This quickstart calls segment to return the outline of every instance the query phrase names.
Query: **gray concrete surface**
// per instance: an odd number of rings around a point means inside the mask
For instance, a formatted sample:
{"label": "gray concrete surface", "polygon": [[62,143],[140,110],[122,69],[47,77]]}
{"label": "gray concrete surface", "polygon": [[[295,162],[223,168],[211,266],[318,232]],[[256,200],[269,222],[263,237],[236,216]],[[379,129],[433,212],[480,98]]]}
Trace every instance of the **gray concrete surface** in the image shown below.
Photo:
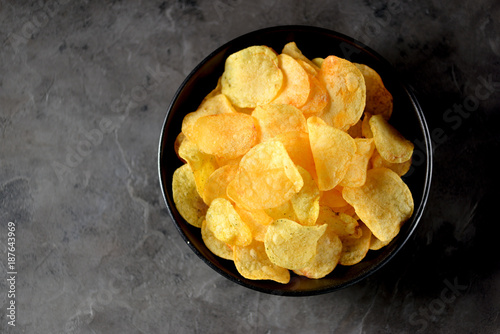
{"label": "gray concrete surface", "polygon": [[[500,93],[500,4],[493,0],[459,1],[286,1],[282,0],[67,1],[0,1],[0,241],[2,278],[0,282],[0,333],[498,333],[500,326],[500,263],[498,259],[498,172]],[[385,57],[416,90],[434,136],[435,158],[434,181],[427,210],[415,236],[393,261],[367,280],[339,292],[308,298],[279,297],[251,291],[221,277],[193,254],[167,216],[157,177],[157,146],[165,111],[180,83],[198,62],[223,43],[251,30],[283,24],[301,24],[325,27],[359,39]],[[15,228],[15,262],[8,261],[9,223]],[[15,322],[9,317],[11,301],[15,301]]]}

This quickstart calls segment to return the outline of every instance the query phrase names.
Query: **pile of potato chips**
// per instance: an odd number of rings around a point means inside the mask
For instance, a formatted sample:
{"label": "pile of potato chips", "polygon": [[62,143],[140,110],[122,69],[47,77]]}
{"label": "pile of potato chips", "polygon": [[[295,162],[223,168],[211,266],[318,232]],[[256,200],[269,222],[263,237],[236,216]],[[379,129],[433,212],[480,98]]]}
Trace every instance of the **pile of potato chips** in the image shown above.
{"label": "pile of potato chips", "polygon": [[179,212],[188,223],[201,229],[201,235],[207,247],[217,256],[233,261],[239,273],[245,278],[273,280],[284,284],[289,283],[291,272],[314,279],[322,278],[332,272],[337,265],[349,266],[360,262],[370,250],[377,250],[388,244],[398,233],[402,224],[411,217],[414,207],[412,194],[401,178],[410,168],[414,145],[402,136],[389,122],[393,107],[393,99],[377,72],[369,67],[334,56],[312,59],[306,58],[294,42],[289,42],[279,54],[269,47],[260,45],[248,47],[229,56],[217,86],[204,99],[198,109],[186,115],[174,148],[184,164],[174,172],[172,184],[174,201]]}

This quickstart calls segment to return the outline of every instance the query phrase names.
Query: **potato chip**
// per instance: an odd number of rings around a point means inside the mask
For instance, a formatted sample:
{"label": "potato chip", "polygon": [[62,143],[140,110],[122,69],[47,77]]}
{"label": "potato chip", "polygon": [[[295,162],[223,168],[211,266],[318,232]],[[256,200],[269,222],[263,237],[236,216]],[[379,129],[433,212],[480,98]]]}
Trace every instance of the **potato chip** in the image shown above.
{"label": "potato chip", "polygon": [[182,127],[182,131],[191,141],[195,140],[194,126],[197,120],[201,117],[205,116],[221,114],[226,113],[236,113],[236,111],[233,107],[230,102],[225,95],[221,94],[217,94],[209,98],[205,98],[196,111],[189,113],[183,118]]}
{"label": "potato chip", "polygon": [[189,164],[193,173],[195,179],[196,185],[197,190],[200,196],[203,196],[205,185],[210,176],[218,167],[217,162],[214,156],[203,152],[199,149],[197,145],[186,138],[187,139],[183,140],[179,148],[179,154],[181,158]]}
{"label": "potato chip", "polygon": [[238,112],[246,114],[251,115],[251,114],[255,108],[242,108],[235,106],[234,107],[237,112]]}
{"label": "potato chip", "polygon": [[393,109],[393,98],[390,92],[386,89],[380,76],[375,70],[366,65],[354,63],[355,65],[360,71],[362,73],[365,80],[366,90],[366,105],[365,110],[373,115],[380,114],[387,120],[390,119]]}
{"label": "potato chip", "polygon": [[325,233],[327,225],[317,226],[303,226],[291,220],[285,219],[280,219],[274,221],[269,227],[265,237],[265,250],[271,262],[278,266],[292,270],[299,269],[306,267],[316,254],[317,244],[319,238]]}
{"label": "potato chip", "polygon": [[311,84],[310,93],[308,99],[300,108],[306,117],[309,117],[315,115],[320,115],[328,106],[330,99],[328,92],[324,83],[315,76],[310,76],[310,86]]}
{"label": "potato chip", "polygon": [[365,112],[363,116],[361,128],[362,136],[366,138],[373,138],[373,134],[371,130],[369,121],[372,115],[368,112]]}
{"label": "potato chip", "polygon": [[179,149],[182,143],[186,138],[186,137],[181,131],[176,138],[175,142],[174,143],[174,150],[177,156],[183,163],[187,163],[179,154]]}
{"label": "potato chip", "polygon": [[408,187],[394,171],[383,167],[368,170],[365,184],[360,187],[344,187],[342,192],[344,199],[354,207],[358,216],[367,226],[376,237],[382,241],[386,241],[395,237],[399,231],[402,224],[411,217],[414,207],[412,195]]}
{"label": "potato chip", "polygon": [[255,280],[272,280],[286,285],[290,280],[290,272],[286,269],[273,264],[269,259],[266,253],[264,243],[259,241],[254,240],[250,245],[242,247],[238,246],[234,246],[234,263],[239,273],[245,278]]}
{"label": "potato chip", "polygon": [[328,125],[322,120],[316,116],[307,119],[310,144],[316,168],[319,190],[324,191],[329,190],[335,187],[344,177],[349,167],[350,162],[356,151],[356,145],[354,139],[343,131]]}
{"label": "potato chip", "polygon": [[315,64],[309,61],[302,59],[295,58],[296,60],[303,68],[309,76],[310,77],[316,77],[319,72],[320,67],[315,66]]}
{"label": "potato chip", "polygon": [[302,177],[304,184],[300,191],[293,196],[290,201],[300,224],[310,226],[315,225],[319,212],[319,206],[320,192],[316,183],[308,172],[300,166],[297,166],[298,170]]}
{"label": "potato chip", "polygon": [[216,255],[224,259],[233,260],[233,251],[231,247],[227,244],[223,242],[216,238],[211,230],[207,226],[206,220],[203,220],[201,227],[201,233],[202,239],[209,250]]}
{"label": "potato chip", "polygon": [[229,200],[226,194],[227,185],[235,178],[238,169],[238,165],[230,164],[221,167],[217,169],[211,174],[206,182],[203,190],[202,197],[204,201],[209,206],[213,200],[217,198],[224,198]]}
{"label": "potato chip", "polygon": [[241,158],[244,156],[239,156],[235,158],[230,158],[222,156],[215,156],[218,166],[220,167],[231,164],[232,165],[238,165],[241,160]]}
{"label": "potato chip", "polygon": [[317,57],[317,58],[312,59],[312,62],[317,66],[320,68],[321,67],[324,60],[324,58]]}
{"label": "potato chip", "polygon": [[330,107],[323,112],[320,116],[326,123],[339,129],[346,130],[360,119],[365,107],[366,97],[366,88],[363,75],[355,65],[347,60],[334,56],[328,56],[323,62],[318,76],[325,85],[331,99]]}
{"label": "potato chip", "polygon": [[234,105],[241,108],[254,108],[259,105],[267,104],[275,98],[279,92],[283,83],[283,74],[278,65],[278,60],[277,55],[274,50],[266,46],[251,46],[230,55],[225,62],[225,69],[221,78],[222,93],[227,96]]}
{"label": "potato chip", "polygon": [[305,104],[309,96],[311,86],[308,73],[306,71],[297,60],[290,56],[285,54],[280,54],[278,57],[278,66],[282,71],[284,76],[282,89],[277,96],[272,102],[274,104],[284,104],[294,106],[299,108]]}
{"label": "potato chip", "polygon": [[368,164],[374,150],[374,144],[373,139],[359,138],[354,139],[357,148],[355,153],[351,160],[350,164],[345,176],[339,184],[342,186],[357,187],[362,186],[366,179],[366,173],[368,168]]}
{"label": "potato chip", "polygon": [[381,241],[378,239],[372,234],[371,236],[370,243],[370,247],[369,245],[370,250],[378,250],[384,247],[389,244],[392,240],[392,239],[385,241]]}
{"label": "potato chip", "polygon": [[409,170],[412,164],[412,160],[411,158],[408,160],[404,162],[400,163],[391,163],[382,158],[382,156],[377,152],[379,151],[375,150],[372,155],[370,161],[372,168],[385,167],[390,169],[397,173],[400,177],[406,174]]}
{"label": "potato chip", "polygon": [[354,238],[359,238],[361,235],[361,231],[357,220],[347,214],[334,212],[332,208],[325,206],[320,206],[319,215],[318,214],[317,225],[327,224],[329,230],[334,233],[342,240],[349,237]]}
{"label": "potato chip", "polygon": [[257,129],[253,117],[240,113],[225,113],[200,117],[195,123],[193,127],[193,140],[203,152],[214,155],[224,157],[229,159],[238,157],[244,154],[257,143]]}
{"label": "potato chip", "polygon": [[377,150],[384,160],[393,163],[401,163],[407,161],[412,157],[414,146],[412,142],[406,139],[391,125],[384,119],[382,115],[374,115],[370,118],[369,122]]}
{"label": "potato chip", "polygon": [[303,180],[297,168],[289,156],[285,148],[281,142],[274,140],[268,140],[253,147],[241,160],[236,178],[230,182],[227,189],[227,193],[230,198],[240,206],[247,209],[264,209],[278,206],[291,199],[291,197],[301,189],[303,185]]}
{"label": "potato chip", "polygon": [[366,255],[369,250],[371,237],[372,233],[363,223],[360,223],[361,236],[357,238],[350,237],[342,239],[342,250],[341,255],[339,260],[339,264],[346,266],[351,266],[360,262]]}
{"label": "potato chip", "polygon": [[353,139],[365,137],[363,136],[362,127],[363,119],[360,119],[359,121],[348,129],[347,132]]}
{"label": "potato chip", "polygon": [[270,208],[265,209],[266,214],[273,218],[273,221],[279,219],[287,219],[292,220],[297,222],[299,220],[296,213],[294,209],[291,201],[289,200],[278,206]]}
{"label": "potato chip", "polygon": [[338,186],[334,188],[327,191],[325,191],[321,192],[320,199],[320,205],[325,205],[331,208],[338,208],[346,206],[348,204],[344,199],[342,196],[342,186]]}
{"label": "potato chip", "polygon": [[221,77],[219,77],[216,87],[206,95],[202,102],[202,103],[214,96],[220,94],[221,94],[222,87],[221,84]]}
{"label": "potato chip", "polygon": [[298,47],[295,42],[290,42],[286,44],[285,45],[282,50],[282,53],[286,54],[296,59],[302,60],[310,65],[315,68],[317,68],[316,64],[315,64],[309,59],[305,56],[304,56],[302,52]]}
{"label": "potato chip", "polygon": [[[345,226],[345,233],[347,233],[347,235],[343,235],[351,238],[357,238],[361,237],[362,233],[359,222],[358,221],[358,217],[355,213],[339,212],[338,213],[338,217],[344,222]],[[341,241],[343,239],[342,235],[341,237]]]}
{"label": "potato chip", "polygon": [[339,237],[327,228],[324,234],[320,238],[317,243],[317,251],[315,256],[309,263],[307,267],[298,270],[294,270],[295,273],[313,279],[319,279],[324,277],[333,271],[339,262],[342,250],[342,243]]}
{"label": "potato chip", "polygon": [[199,195],[196,188],[196,184],[192,170],[188,164],[185,164],[175,170],[173,176],[172,184],[173,200],[180,215],[190,224],[196,227],[201,227],[203,221],[208,208]]}
{"label": "potato chip", "polygon": [[260,142],[265,141],[281,133],[296,131],[306,132],[307,130],[306,120],[301,110],[291,105],[283,104],[273,104],[256,107],[252,113],[252,117],[256,120],[260,131]]}
{"label": "potato chip", "polygon": [[243,221],[250,229],[252,233],[254,239],[263,242],[267,231],[268,226],[273,222],[273,218],[268,215],[264,210],[247,210],[235,205],[235,210]]}
{"label": "potato chip", "polygon": [[223,198],[217,198],[213,200],[206,213],[206,221],[207,227],[217,239],[230,245],[241,246],[245,246],[251,243],[252,239],[251,229],[244,223],[230,202]]}
{"label": "potato chip", "polygon": [[282,133],[274,137],[274,139],[280,141],[284,146],[289,156],[294,164],[302,167],[307,170],[312,177],[316,180],[316,170],[309,140],[309,135],[307,132],[295,131],[290,132]]}
{"label": "potato chip", "polygon": [[343,213],[348,215],[352,217],[356,216],[356,213],[354,207],[349,204],[346,205],[346,206],[334,208],[334,211],[338,213]]}

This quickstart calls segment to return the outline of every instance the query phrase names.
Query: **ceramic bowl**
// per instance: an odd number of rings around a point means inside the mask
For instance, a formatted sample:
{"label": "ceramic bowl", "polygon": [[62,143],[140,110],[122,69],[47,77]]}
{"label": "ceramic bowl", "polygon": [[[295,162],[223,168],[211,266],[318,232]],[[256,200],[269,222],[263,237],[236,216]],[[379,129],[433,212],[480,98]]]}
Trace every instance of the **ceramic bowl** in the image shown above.
{"label": "ceramic bowl", "polygon": [[[332,292],[359,282],[381,268],[385,264],[401,249],[416,229],[425,207],[429,191],[432,172],[432,159],[431,142],[424,115],[415,96],[391,65],[373,50],[352,38],[331,30],[308,26],[278,26],[251,32],[234,39],[219,47],[198,64],[179,87],[167,111],[160,137],[158,157],[158,166],[161,189],[170,216],[181,236],[202,261],[224,277],[247,288],[269,294],[293,296],[308,296]],[[370,251],[361,263],[351,266],[337,266],[332,273],[321,279],[309,279],[292,273],[290,282],[285,285],[269,280],[249,280],[240,275],[232,262],[220,258],[212,254],[203,243],[199,229],[190,225],[182,218],[173,202],[171,185],[173,173],[181,164],[174,150],[174,144],[176,137],[181,130],[182,119],[186,114],[195,110],[203,99],[216,85],[218,79],[223,73],[225,60],[230,54],[253,45],[266,45],[280,52],[285,44],[291,41],[295,42],[307,58],[323,57],[334,55],[372,67],[380,74],[388,90],[392,93],[394,101],[394,110],[390,121],[404,136],[415,144],[413,163],[410,171],[403,178],[411,190],[414,199],[415,207],[413,215],[403,226],[397,237],[387,246],[377,251]]]}

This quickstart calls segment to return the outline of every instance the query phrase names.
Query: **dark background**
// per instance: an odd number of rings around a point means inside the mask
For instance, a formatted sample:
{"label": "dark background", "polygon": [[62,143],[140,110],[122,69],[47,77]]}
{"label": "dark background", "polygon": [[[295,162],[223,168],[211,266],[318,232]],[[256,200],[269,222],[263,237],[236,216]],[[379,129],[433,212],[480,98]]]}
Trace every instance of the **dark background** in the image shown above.
{"label": "dark background", "polygon": [[[7,222],[16,223],[16,327],[9,326],[5,317],[0,318],[0,332],[19,333],[220,333],[499,333],[500,322],[499,197],[500,180],[497,155],[500,151],[500,3],[492,0],[442,2],[434,1],[254,1],[232,0],[200,1],[0,1],[0,238],[2,272],[7,273]],[[425,114],[434,143],[434,173],[428,204],[418,229],[402,251],[376,274],[353,286],[330,294],[300,298],[274,296],[251,291],[221,277],[193,254],[168,218],[157,177],[157,147],[165,111],[182,80],[208,54],[231,39],[256,29],[285,24],[312,25],[331,29],[360,40],[387,59],[414,89]],[[9,285],[6,278],[0,281],[1,311],[7,314]]]}

